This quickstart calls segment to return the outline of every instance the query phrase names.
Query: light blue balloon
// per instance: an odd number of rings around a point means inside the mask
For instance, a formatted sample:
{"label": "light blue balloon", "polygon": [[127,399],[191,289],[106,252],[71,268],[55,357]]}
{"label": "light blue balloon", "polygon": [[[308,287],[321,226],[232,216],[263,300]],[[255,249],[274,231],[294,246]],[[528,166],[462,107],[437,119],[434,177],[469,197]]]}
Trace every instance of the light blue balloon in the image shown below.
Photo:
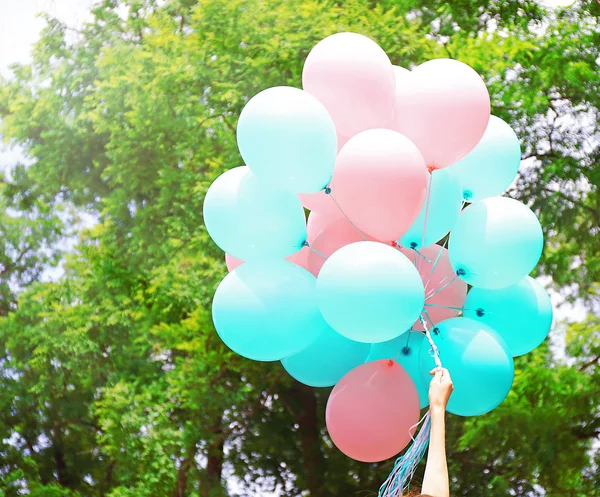
{"label": "light blue balloon", "polygon": [[421,409],[429,404],[428,397],[429,384],[424,384],[421,379],[422,376],[420,360],[420,352],[422,347],[430,348],[424,334],[416,331],[409,331],[396,338],[387,342],[372,344],[370,349],[370,353],[365,362],[370,362],[382,359],[392,359],[399,363],[414,381],[419,396]]}
{"label": "light blue balloon", "polygon": [[265,259],[282,259],[300,250],[307,237],[304,212],[297,195],[267,187],[246,167],[238,167],[225,172],[214,181],[207,192],[203,207],[204,222],[210,236],[221,249],[239,259],[245,261],[253,261]]}
{"label": "light blue balloon", "polygon": [[318,339],[305,349],[295,355],[282,359],[282,365],[291,376],[300,382],[313,387],[327,387],[335,385],[345,374],[357,366],[363,364],[369,352],[370,345],[349,340],[328,326]]}
{"label": "light blue balloon", "polygon": [[503,197],[492,197],[472,204],[463,211],[450,235],[449,246],[449,256],[452,267],[466,282],[476,287],[487,288],[503,288],[516,283],[532,271],[540,258],[543,246],[543,233],[538,219],[528,207],[516,200]]}
{"label": "light blue balloon", "polygon": [[258,361],[275,361],[297,353],[309,346],[326,330],[327,326],[317,307],[315,290],[316,278],[306,270],[290,262],[279,260],[256,262],[246,262],[227,275],[218,287],[213,300],[212,314],[216,331],[226,345],[239,355]]}
{"label": "light blue balloon", "polygon": [[463,190],[462,194],[465,199],[473,202],[486,198],[502,194],[511,184],[517,175],[520,166],[521,150],[518,138],[510,126],[501,119],[495,116],[491,116],[484,134],[480,141],[472,151],[465,157],[449,167],[448,170],[455,174],[461,183]]}
{"label": "light blue balloon", "polygon": [[[456,223],[462,207],[462,190],[458,178],[446,168],[432,171],[431,184],[431,192],[428,202],[427,197],[417,218],[400,240],[401,245],[408,248],[417,248],[426,247],[435,243],[446,235]],[[423,234],[425,226],[425,236],[423,245]],[[426,211],[427,212],[427,220],[425,224]]]}
{"label": "light blue balloon", "polygon": [[382,243],[367,241],[362,241],[347,245],[333,253],[325,262],[320,271],[317,283],[317,295],[319,307],[328,323],[339,333],[352,340],[369,343],[376,343],[393,339],[408,330],[420,315],[424,302],[424,287],[418,271],[408,258],[396,249]]}
{"label": "light blue balloon", "polygon": [[329,114],[323,105],[313,96],[307,92],[296,88],[282,86],[267,89],[254,96],[245,106],[239,118],[237,129],[237,139],[240,152],[245,162],[260,179],[270,186],[296,193],[305,193],[316,192],[326,187],[332,176],[337,153],[337,137],[335,127]]}
{"label": "light blue balloon", "polygon": [[[506,344],[496,332],[485,324],[466,318],[452,318],[441,322],[433,329],[432,337],[438,348],[442,364],[449,372],[453,380],[454,390],[448,402],[447,411],[462,416],[474,416],[484,414],[494,409],[505,399],[511,388],[514,377],[514,363]],[[429,347],[423,346],[420,354],[422,378],[423,384],[429,384],[431,378],[428,372],[435,367],[435,362],[429,351]]]}
{"label": "light blue balloon", "polygon": [[468,294],[464,306],[466,310],[462,313],[466,317],[480,321],[490,326],[505,340],[512,355],[516,357],[530,352],[541,344],[547,336],[551,327],[553,312],[550,297],[544,288],[534,279],[528,276],[516,284],[502,289],[488,289],[472,288]]}

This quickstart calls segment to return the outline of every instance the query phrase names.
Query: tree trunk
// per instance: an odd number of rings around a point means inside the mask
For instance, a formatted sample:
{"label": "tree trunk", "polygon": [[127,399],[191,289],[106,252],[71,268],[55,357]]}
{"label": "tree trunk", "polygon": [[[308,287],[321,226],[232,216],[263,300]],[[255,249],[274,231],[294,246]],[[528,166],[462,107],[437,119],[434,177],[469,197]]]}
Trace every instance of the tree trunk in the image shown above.
{"label": "tree trunk", "polygon": [[186,493],[188,479],[188,475],[189,471],[193,465],[195,456],[197,451],[196,448],[196,444],[195,442],[187,448],[185,456],[181,462],[179,468],[177,472],[176,483],[176,488],[174,493],[174,497],[185,497]]}
{"label": "tree trunk", "polygon": [[328,494],[325,489],[325,462],[321,448],[321,439],[317,408],[317,400],[312,388],[295,381],[293,386],[284,393],[284,400],[291,410],[299,427],[298,431],[301,439],[302,456],[306,482],[311,497],[324,497]]}
{"label": "tree trunk", "polygon": [[207,462],[206,469],[200,484],[200,497],[214,497],[226,495],[222,485],[222,472],[224,460],[224,438],[221,415],[220,415],[211,431],[215,434],[215,438],[209,446],[207,452]]}

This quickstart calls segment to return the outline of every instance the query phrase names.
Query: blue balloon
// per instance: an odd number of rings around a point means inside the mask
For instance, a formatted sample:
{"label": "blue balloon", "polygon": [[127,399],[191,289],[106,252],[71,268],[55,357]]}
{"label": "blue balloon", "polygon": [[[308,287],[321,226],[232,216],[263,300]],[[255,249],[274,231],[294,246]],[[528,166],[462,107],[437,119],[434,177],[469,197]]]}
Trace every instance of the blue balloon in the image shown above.
{"label": "blue balloon", "polygon": [[519,356],[530,352],[542,343],[547,336],[551,327],[553,312],[550,297],[543,287],[534,279],[528,276],[516,284],[502,289],[488,289],[472,288],[468,294],[464,306],[466,310],[462,313],[466,317],[480,321],[490,326],[505,340],[512,355]]}
{"label": "blue balloon", "polygon": [[451,172],[455,174],[461,183],[463,189],[462,194],[466,200],[474,202],[486,198],[502,194],[511,184],[517,175],[520,166],[521,150],[518,137],[509,125],[501,119],[495,116],[491,116],[484,134],[480,141],[468,155],[448,168]]}
{"label": "blue balloon", "polygon": [[273,187],[295,193],[305,193],[316,192],[326,187],[332,176],[337,153],[337,137],[335,127],[329,114],[325,108],[314,96],[300,89],[282,86],[267,89],[254,96],[245,106],[239,118],[237,129],[237,139],[240,152],[245,162],[261,181]]}
{"label": "blue balloon", "polygon": [[300,250],[307,237],[304,212],[297,195],[267,187],[258,180],[248,167],[238,167],[225,172],[212,183],[205,197],[203,209],[204,222],[210,236],[221,249],[239,259],[245,261],[254,261],[264,259],[282,259]]}
{"label": "blue balloon", "polygon": [[[433,339],[437,345],[443,366],[448,369],[452,377],[455,389],[450,398],[447,409],[451,413],[463,416],[473,416],[487,413],[499,405],[509,393],[514,377],[514,363],[506,344],[496,332],[485,324],[466,318],[453,318],[440,322],[432,331]],[[423,346],[420,354],[422,378],[423,383],[429,384],[431,377],[428,372],[436,366],[428,346]]]}
{"label": "blue balloon", "polygon": [[392,359],[399,363],[414,381],[419,396],[421,409],[429,404],[428,397],[429,384],[425,384],[421,381],[422,376],[420,360],[420,355],[421,347],[425,347],[430,348],[423,332],[409,331],[396,338],[387,342],[372,344],[366,362],[370,362],[382,359]]}
{"label": "blue balloon", "polygon": [[212,309],[213,321],[217,332],[225,344],[238,354],[247,358],[260,361],[275,361],[297,353],[309,346],[326,330],[327,326],[317,307],[315,291],[316,278],[306,270],[290,262],[278,260],[247,262],[227,275],[219,285],[214,296]]}
{"label": "blue balloon", "polygon": [[[451,375],[454,385],[454,391],[450,397],[447,408],[449,412],[462,416],[474,416],[484,414],[494,409],[505,399],[511,388],[514,377],[514,364],[513,359],[501,337],[486,324],[466,318],[452,318],[441,322],[432,330],[432,337],[439,350],[441,362]],[[423,346],[420,353],[422,380],[427,385],[430,381],[429,371],[435,367],[434,359],[429,352],[429,347]]]}
{"label": "blue balloon", "polygon": [[320,271],[317,283],[317,296],[320,309],[328,323],[339,333],[352,340],[369,343],[383,342],[396,337],[408,330],[420,315],[424,302],[424,287],[418,271],[408,258],[396,249],[378,242],[362,241],[347,245],[333,253],[326,261]]}
{"label": "blue balloon", "polygon": [[327,387],[335,385],[345,374],[357,366],[364,363],[370,348],[369,344],[356,342],[348,339],[339,334],[328,326],[318,339],[305,349],[295,355],[282,359],[282,365],[291,376],[300,382],[315,387]]}
{"label": "blue balloon", "polygon": [[472,204],[462,212],[450,235],[449,246],[449,256],[452,267],[466,282],[476,287],[487,288],[503,288],[516,283],[532,271],[540,258],[543,246],[543,233],[539,221],[533,212],[525,205],[513,199],[501,197],[492,197]]}
{"label": "blue balloon", "polygon": [[[462,194],[461,185],[458,179],[448,168],[432,171],[431,184],[431,192],[427,201],[427,197],[417,218],[400,240],[401,245],[408,248],[417,248],[426,247],[435,243],[446,235],[456,223],[462,207]],[[424,226],[425,230],[424,244],[423,237]],[[428,221],[425,222],[426,212]]]}

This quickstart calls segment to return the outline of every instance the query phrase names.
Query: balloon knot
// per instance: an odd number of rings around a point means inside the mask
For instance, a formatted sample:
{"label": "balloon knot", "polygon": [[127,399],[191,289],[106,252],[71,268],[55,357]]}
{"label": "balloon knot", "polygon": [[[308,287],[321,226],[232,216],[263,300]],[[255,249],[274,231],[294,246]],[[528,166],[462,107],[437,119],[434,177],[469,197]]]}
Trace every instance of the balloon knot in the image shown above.
{"label": "balloon knot", "polygon": [[407,346],[404,346],[401,351],[403,355],[407,356],[410,355],[411,351],[411,348]]}
{"label": "balloon knot", "polygon": [[469,200],[472,198],[472,192],[469,190],[464,190],[463,192],[463,196],[464,200],[468,201]]}
{"label": "balloon knot", "polygon": [[435,169],[435,167],[433,166],[427,166],[427,171],[431,174]]}
{"label": "balloon knot", "polygon": [[389,359],[387,363],[387,365],[391,367],[392,366],[394,365],[394,360],[390,359]]}
{"label": "balloon knot", "polygon": [[326,194],[330,194],[331,192],[331,188],[327,186],[327,187],[324,188],[325,195]]}
{"label": "balloon knot", "polygon": [[309,245],[308,241],[305,240],[302,244],[302,247],[309,247]]}
{"label": "balloon knot", "polygon": [[475,310],[477,317],[482,317],[486,314],[485,313],[484,309],[480,308],[479,308]]}
{"label": "balloon knot", "polygon": [[415,242],[411,242],[410,244],[410,248],[414,250],[416,249],[418,244]]}
{"label": "balloon knot", "polygon": [[434,335],[439,335],[439,331],[440,331],[438,327],[435,327],[432,329],[432,333],[436,334]]}
{"label": "balloon knot", "polygon": [[462,268],[459,268],[456,272],[457,276],[464,276],[466,275],[466,271]]}
{"label": "balloon knot", "polygon": [[390,244],[392,247],[396,248],[398,247],[398,243],[395,241],[391,241]]}

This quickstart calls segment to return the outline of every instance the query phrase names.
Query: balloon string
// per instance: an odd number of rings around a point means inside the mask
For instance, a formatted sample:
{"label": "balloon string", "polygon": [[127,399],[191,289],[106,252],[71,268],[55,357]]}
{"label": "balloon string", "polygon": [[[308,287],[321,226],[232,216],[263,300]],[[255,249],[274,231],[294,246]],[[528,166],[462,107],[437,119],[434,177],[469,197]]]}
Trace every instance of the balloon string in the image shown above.
{"label": "balloon string", "polygon": [[433,357],[436,365],[436,368],[440,369],[442,368],[442,364],[441,360],[439,356],[439,351],[435,343],[432,338],[423,315],[420,315],[419,319],[423,328],[425,332],[426,337],[431,347],[433,353]]}
{"label": "balloon string", "polygon": [[351,225],[363,239],[363,241],[366,241],[367,239],[360,229],[359,230],[356,226],[350,219],[343,210],[338,203],[331,192],[331,188],[330,187],[326,187],[325,189],[325,193],[330,196],[330,197],[339,209],[342,214],[348,221]]}
{"label": "balloon string", "polygon": [[327,260],[328,258],[328,256],[327,256],[321,252],[313,248],[312,246],[308,245],[309,249],[318,255],[322,257]]}
{"label": "balloon string", "polygon": [[432,264],[433,261],[432,261],[421,253],[417,248],[412,248],[416,253],[417,254],[423,259],[429,263]]}
{"label": "balloon string", "polygon": [[[432,293],[426,296],[425,300],[426,302],[433,297],[442,291],[454,282],[459,277],[456,273],[453,278],[451,280],[447,282]],[[446,276],[442,282],[446,280],[447,278]]]}
{"label": "balloon string", "polygon": [[[429,207],[431,194],[431,188],[433,175],[433,171],[430,170],[429,173],[430,175],[428,185],[426,202],[425,217],[424,216],[423,230],[421,242],[421,247],[424,247],[425,236],[429,211]],[[417,270],[420,270],[421,260],[418,260]]]}
{"label": "balloon string", "polygon": [[432,307],[436,308],[447,309],[462,311],[475,311],[475,309],[472,309],[461,307],[448,306],[425,303],[424,305],[428,307]]}
{"label": "balloon string", "polygon": [[446,238],[441,248],[438,252],[427,281],[425,285],[425,290],[427,290],[428,286],[430,283],[433,276],[435,270],[443,252],[448,241],[449,237],[446,237]]}

